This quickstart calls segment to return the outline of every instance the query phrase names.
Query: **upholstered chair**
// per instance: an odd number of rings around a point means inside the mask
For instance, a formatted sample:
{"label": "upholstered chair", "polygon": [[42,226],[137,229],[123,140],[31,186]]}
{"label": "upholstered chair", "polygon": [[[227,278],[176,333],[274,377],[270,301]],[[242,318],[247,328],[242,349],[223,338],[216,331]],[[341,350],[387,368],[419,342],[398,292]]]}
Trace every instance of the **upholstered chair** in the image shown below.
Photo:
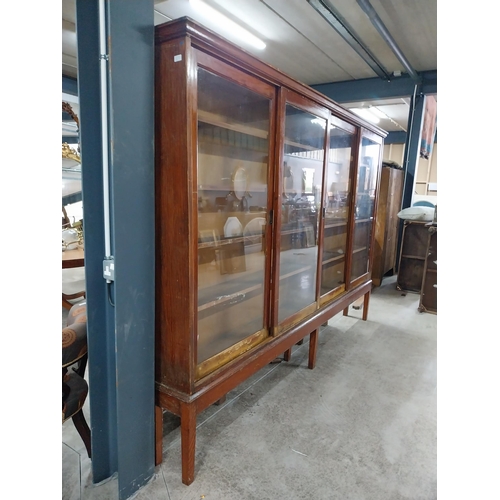
{"label": "upholstered chair", "polygon": [[84,377],[87,361],[87,338],[86,303],[80,303],[72,306],[69,312],[66,327],[62,329],[62,423],[71,418],[85,445],[89,458],[91,458],[91,432],[83,413],[83,407],[88,394],[88,384]]}

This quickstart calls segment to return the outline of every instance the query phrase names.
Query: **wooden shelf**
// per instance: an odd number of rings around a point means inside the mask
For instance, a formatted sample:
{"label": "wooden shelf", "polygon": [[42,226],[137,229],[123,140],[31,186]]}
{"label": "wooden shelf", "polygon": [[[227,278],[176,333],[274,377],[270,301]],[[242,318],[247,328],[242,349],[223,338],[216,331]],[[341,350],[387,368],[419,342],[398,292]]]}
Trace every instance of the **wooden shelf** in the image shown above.
{"label": "wooden shelf", "polygon": [[198,312],[211,308],[218,306],[229,306],[234,305],[243,301],[247,299],[249,293],[262,289],[262,284],[256,284],[229,294],[220,295],[217,299],[206,302],[198,306]]}
{"label": "wooden shelf", "polygon": [[297,228],[285,230],[280,232],[280,235],[283,236],[296,234],[303,233],[306,231],[306,227],[310,227],[312,228],[312,224],[311,226],[301,227],[303,228]]}
{"label": "wooden shelf", "polygon": [[322,262],[322,266],[328,264],[332,262],[339,261],[345,259],[345,253],[338,253],[334,251],[325,251],[323,256],[326,257]]}
{"label": "wooden shelf", "polygon": [[[304,150],[311,151],[316,151],[320,150],[316,147],[314,147],[295,142],[290,140],[285,137],[284,141],[285,145],[287,145],[299,148]],[[286,154],[290,156],[290,153]]]}
{"label": "wooden shelf", "polygon": [[360,253],[358,252],[366,251],[368,247],[366,246],[362,246],[364,247],[355,248],[352,253],[355,254]]}
{"label": "wooden shelf", "polygon": [[[198,290],[198,312],[208,312],[209,309],[215,309],[210,314],[218,311],[222,308],[231,306],[237,304],[254,296],[256,292],[262,291],[262,276],[261,272],[248,272],[233,274],[228,280],[213,286]],[[280,282],[304,272],[311,271],[315,268],[311,265],[306,265],[298,259],[294,261],[293,254],[302,249],[294,249],[286,251],[291,253],[287,261],[282,263],[280,275]],[[237,274],[244,275],[245,280],[236,279]],[[212,298],[217,296],[217,300]]]}
{"label": "wooden shelf", "polygon": [[[198,187],[198,192],[207,191],[223,191],[227,193],[231,192],[232,190],[229,184],[223,186],[209,185],[203,184]],[[251,194],[256,193],[262,193],[267,191],[267,186],[257,187],[251,187],[246,191]],[[221,158],[225,158],[222,155]]]}
{"label": "wooden shelf", "polygon": [[245,125],[240,123],[227,121],[219,115],[202,110],[198,110],[198,119],[200,122],[226,129],[264,139],[268,139],[268,131]]}
{"label": "wooden shelf", "polygon": [[245,238],[244,236],[239,236],[237,237],[221,239],[214,241],[205,242],[201,243],[198,243],[198,249],[215,248],[219,248],[227,245],[231,245],[231,244],[244,242]]}
{"label": "wooden shelf", "polygon": [[404,258],[416,259],[417,260],[425,261],[425,256],[414,255],[402,254],[401,257]]}
{"label": "wooden shelf", "polygon": [[[343,219],[342,221],[334,222],[331,223],[325,222],[324,228],[326,229],[330,229],[332,228],[346,226],[347,224],[347,219]],[[326,218],[325,220],[327,220]]]}

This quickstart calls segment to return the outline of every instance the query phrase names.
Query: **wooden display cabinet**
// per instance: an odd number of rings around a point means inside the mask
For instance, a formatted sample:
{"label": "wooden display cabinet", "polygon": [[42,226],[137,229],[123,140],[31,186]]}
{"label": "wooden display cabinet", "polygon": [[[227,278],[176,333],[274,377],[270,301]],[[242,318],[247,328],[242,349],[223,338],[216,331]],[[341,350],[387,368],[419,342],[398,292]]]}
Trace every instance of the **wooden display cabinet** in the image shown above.
{"label": "wooden display cabinet", "polygon": [[376,226],[375,233],[375,240],[372,278],[374,286],[380,286],[385,275],[391,272],[395,275],[396,267],[397,243],[398,239],[398,231],[400,220],[397,215],[401,209],[404,179],[404,172],[402,168],[383,162],[382,167],[378,201]]}
{"label": "wooden display cabinet", "polygon": [[293,346],[310,334],[309,369],[315,365],[319,327],[357,300],[364,297],[366,321],[371,287],[371,268],[374,225],[384,131],[364,121],[321,94],[269,66],[186,17],[156,27],[156,356],[157,462],[161,461],[161,407],[181,417],[182,481],[188,485],[194,480],[196,416],[231,390],[284,352],[288,360]]}

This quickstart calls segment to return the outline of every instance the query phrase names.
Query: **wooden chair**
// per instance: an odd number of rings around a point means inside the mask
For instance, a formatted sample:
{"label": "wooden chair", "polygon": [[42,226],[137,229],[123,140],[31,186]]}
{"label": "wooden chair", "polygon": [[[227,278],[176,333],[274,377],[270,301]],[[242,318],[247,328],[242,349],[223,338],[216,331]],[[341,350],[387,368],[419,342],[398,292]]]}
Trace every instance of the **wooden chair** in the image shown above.
{"label": "wooden chair", "polygon": [[62,329],[62,423],[71,418],[86,447],[88,457],[91,458],[91,432],[83,413],[83,407],[88,394],[88,384],[84,377],[88,357],[87,348],[87,328],[86,303],[80,303],[72,306],[69,312],[66,327]]}

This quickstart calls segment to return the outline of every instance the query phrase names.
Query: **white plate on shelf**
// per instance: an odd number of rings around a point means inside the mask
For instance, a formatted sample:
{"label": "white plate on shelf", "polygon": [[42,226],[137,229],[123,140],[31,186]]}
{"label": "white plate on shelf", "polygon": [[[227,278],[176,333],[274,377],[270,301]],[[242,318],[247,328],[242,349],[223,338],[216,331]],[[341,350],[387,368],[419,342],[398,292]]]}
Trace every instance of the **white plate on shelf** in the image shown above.
{"label": "white plate on shelf", "polygon": [[243,234],[245,238],[245,244],[256,244],[261,242],[263,233],[262,228],[266,223],[266,219],[262,217],[256,217],[249,222],[248,222],[243,231]]}
{"label": "white plate on shelf", "polygon": [[243,235],[243,228],[241,223],[237,217],[228,217],[228,218],[224,226],[224,235],[226,238],[231,237],[235,237]]}

